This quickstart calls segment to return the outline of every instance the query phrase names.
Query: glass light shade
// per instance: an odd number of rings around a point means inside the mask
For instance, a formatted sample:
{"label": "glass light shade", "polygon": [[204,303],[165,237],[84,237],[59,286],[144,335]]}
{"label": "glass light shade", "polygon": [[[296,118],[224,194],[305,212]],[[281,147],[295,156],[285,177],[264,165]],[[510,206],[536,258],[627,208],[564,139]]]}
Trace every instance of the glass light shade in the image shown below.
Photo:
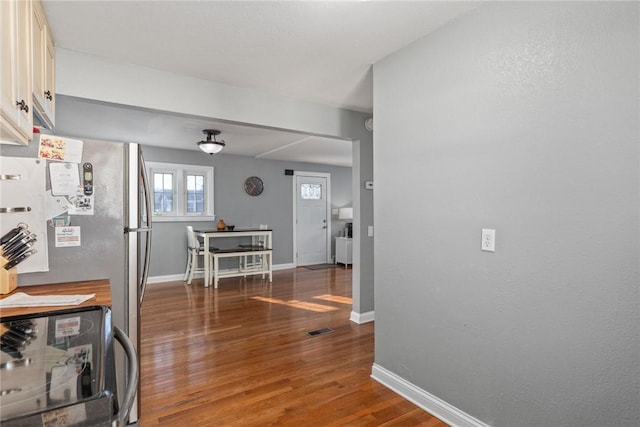
{"label": "glass light shade", "polygon": [[353,208],[340,208],[339,210],[338,219],[352,219],[353,217]]}
{"label": "glass light shade", "polygon": [[210,154],[214,154],[218,153],[223,149],[224,145],[225,144],[220,142],[214,141],[202,141],[198,143],[199,148],[206,153]]}

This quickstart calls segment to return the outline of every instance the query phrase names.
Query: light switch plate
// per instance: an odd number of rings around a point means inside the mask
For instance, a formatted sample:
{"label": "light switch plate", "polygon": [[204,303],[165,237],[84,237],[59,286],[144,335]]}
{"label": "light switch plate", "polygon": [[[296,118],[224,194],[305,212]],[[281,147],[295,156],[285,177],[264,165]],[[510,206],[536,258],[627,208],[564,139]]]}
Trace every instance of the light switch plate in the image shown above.
{"label": "light switch plate", "polygon": [[482,229],[481,246],[481,250],[486,251],[495,252],[495,229]]}

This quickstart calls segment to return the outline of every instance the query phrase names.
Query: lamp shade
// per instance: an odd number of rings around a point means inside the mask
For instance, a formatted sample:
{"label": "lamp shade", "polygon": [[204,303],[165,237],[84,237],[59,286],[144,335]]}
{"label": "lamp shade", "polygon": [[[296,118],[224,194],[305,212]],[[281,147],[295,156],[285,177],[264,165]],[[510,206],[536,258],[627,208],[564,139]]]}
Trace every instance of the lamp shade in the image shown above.
{"label": "lamp shade", "polygon": [[340,208],[339,210],[338,219],[352,219],[353,217],[353,208],[349,207],[347,208]]}
{"label": "lamp shade", "polygon": [[[206,129],[202,131],[207,135],[206,140],[201,141],[197,143],[199,148],[206,153],[211,154],[215,154],[219,152],[223,149],[225,145],[225,141],[217,141],[215,137],[221,133],[220,131],[211,129]],[[211,137],[212,137],[213,135],[213,141]]]}
{"label": "lamp shade", "polygon": [[207,141],[202,141],[198,143],[199,148],[206,153],[211,154],[215,154],[219,152],[223,149],[224,145],[220,144],[219,142]]}

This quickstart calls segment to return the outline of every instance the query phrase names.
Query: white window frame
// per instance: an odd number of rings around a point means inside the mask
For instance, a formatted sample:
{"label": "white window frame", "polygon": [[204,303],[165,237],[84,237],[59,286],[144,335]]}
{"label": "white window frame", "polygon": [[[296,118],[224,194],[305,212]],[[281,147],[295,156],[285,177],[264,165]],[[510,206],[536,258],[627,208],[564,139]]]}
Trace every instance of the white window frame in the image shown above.
{"label": "white window frame", "polygon": [[[167,163],[153,162],[146,162],[147,171],[150,178],[151,191],[153,192],[153,181],[154,173],[167,173],[173,175],[175,184],[173,196],[174,206],[174,212],[153,212],[153,221],[158,222],[175,222],[198,221],[213,221],[215,217],[214,212],[214,166],[207,166]],[[197,175],[203,175],[205,178],[205,211],[202,213],[190,213],[186,212],[186,201],[187,197],[186,180],[186,174]],[[152,203],[154,203],[153,196]]]}

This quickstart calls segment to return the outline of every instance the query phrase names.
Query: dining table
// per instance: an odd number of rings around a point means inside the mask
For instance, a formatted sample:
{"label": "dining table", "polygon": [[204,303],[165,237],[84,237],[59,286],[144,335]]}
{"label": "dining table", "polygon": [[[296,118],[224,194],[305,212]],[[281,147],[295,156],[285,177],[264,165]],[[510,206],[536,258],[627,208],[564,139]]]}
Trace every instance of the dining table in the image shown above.
{"label": "dining table", "polygon": [[[219,277],[225,277],[244,276],[249,274],[268,273],[270,282],[272,277],[272,260],[271,256],[272,246],[272,229],[259,227],[251,227],[241,228],[235,227],[232,229],[217,230],[217,228],[207,229],[194,229],[195,235],[203,239],[204,263],[204,284],[207,288],[214,278],[216,289]],[[238,271],[221,273],[217,264],[215,266],[214,277],[211,276],[212,271],[211,264],[212,260],[211,253],[215,253],[225,257],[243,257],[259,255],[267,255],[263,268],[259,270],[243,270],[239,267]],[[232,243],[234,243],[242,238],[250,238],[251,243],[245,244],[238,244],[234,246],[225,245],[224,239],[228,239],[235,238]]]}

